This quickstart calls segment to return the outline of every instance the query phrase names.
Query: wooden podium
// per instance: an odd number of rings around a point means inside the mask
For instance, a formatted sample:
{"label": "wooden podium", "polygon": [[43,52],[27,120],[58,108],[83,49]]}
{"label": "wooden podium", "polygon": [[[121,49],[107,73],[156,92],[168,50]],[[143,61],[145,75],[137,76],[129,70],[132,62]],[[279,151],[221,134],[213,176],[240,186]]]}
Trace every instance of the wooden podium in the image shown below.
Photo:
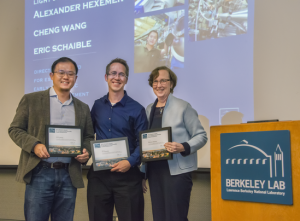
{"label": "wooden podium", "polygon": [[[210,138],[211,142],[211,203],[212,221],[228,221],[226,220],[235,221],[261,221],[259,220],[266,221],[285,221],[300,220],[300,121],[286,121],[282,122],[262,123],[241,124],[218,126],[212,126]],[[291,163],[293,198],[293,205],[285,205],[251,202],[239,201],[223,200],[221,196],[221,170],[220,137],[221,133],[230,133],[264,131],[272,131],[275,130],[290,130],[291,154]]]}

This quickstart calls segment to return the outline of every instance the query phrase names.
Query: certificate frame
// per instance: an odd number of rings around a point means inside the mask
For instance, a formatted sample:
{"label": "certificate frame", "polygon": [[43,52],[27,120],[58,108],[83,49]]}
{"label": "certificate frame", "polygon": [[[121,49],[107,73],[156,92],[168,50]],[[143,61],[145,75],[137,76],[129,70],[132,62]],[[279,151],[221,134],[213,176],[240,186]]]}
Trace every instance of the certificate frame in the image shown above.
{"label": "certificate frame", "polygon": [[[93,163],[93,167],[94,171],[107,170],[109,170],[113,168],[110,166],[122,160],[127,160],[130,155],[129,147],[128,142],[128,138],[126,137],[121,137],[117,138],[107,139],[100,140],[90,141],[91,146]],[[119,141],[125,141],[126,151],[127,156],[125,157],[118,157],[106,159],[96,160],[96,154],[95,148],[101,148],[101,143],[110,143],[117,142]],[[95,147],[95,144],[99,144],[99,147]]]}
{"label": "certificate frame", "polygon": [[[78,126],[60,125],[45,125],[45,134],[46,132],[45,141],[45,145],[50,156],[51,157],[75,157],[81,154],[82,154],[83,146],[83,131],[82,127]],[[54,145],[50,142],[51,137],[50,133],[55,133],[57,129],[69,129],[76,133],[78,135],[79,133],[79,139],[76,135],[77,138],[75,142],[76,144],[70,146],[68,145]],[[77,140],[80,139],[79,141]]]}
{"label": "certificate frame", "polygon": [[151,150],[146,150],[148,151],[143,150],[143,140],[145,143],[145,139],[147,139],[147,135],[145,134],[163,131],[168,131],[168,141],[166,142],[172,142],[172,131],[171,127],[163,127],[165,128],[151,129],[142,131],[141,130],[139,134],[140,142],[140,151],[141,161],[144,162],[154,161],[165,160],[172,160],[173,158],[173,153],[168,152],[165,148],[159,148]]}

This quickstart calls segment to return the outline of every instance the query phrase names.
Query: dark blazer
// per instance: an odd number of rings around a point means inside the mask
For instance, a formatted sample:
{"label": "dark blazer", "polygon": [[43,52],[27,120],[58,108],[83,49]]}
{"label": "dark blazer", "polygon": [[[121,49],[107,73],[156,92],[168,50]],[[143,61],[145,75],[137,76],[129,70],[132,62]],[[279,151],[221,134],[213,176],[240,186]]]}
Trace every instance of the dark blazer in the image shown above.
{"label": "dark blazer", "polygon": [[[21,182],[30,183],[32,171],[41,160],[41,159],[32,152],[34,146],[38,141],[45,145],[45,125],[50,125],[50,103],[49,88],[48,90],[24,95],[20,102],[16,112],[16,114],[8,130],[8,132],[12,140],[22,149],[19,162],[16,178],[17,181]],[[94,139],[94,133],[89,109],[88,105],[73,97],[75,113],[75,125],[83,127],[83,148],[86,148],[91,157],[90,141]],[[73,186],[77,188],[83,188],[84,186],[81,171],[81,163],[72,158],[69,167],[69,172]]]}

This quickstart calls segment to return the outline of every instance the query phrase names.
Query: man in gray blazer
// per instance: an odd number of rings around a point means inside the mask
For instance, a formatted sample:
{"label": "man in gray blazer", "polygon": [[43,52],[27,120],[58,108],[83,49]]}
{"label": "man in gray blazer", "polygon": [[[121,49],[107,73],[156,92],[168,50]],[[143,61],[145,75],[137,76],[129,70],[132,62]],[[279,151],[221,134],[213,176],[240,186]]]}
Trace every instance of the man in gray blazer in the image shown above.
{"label": "man in gray blazer", "polygon": [[[94,139],[94,134],[88,105],[82,102],[71,95],[70,91],[76,82],[78,70],[77,64],[71,58],[63,57],[53,63],[50,75],[54,86],[47,90],[24,95],[20,102],[13,120],[8,131],[11,138],[21,149],[21,153],[16,178],[17,181],[26,183],[24,212],[26,221],[48,221],[51,213],[51,219],[57,221],[69,221],[73,220],[77,188],[83,188],[84,186],[81,171],[81,164],[85,164],[91,155],[90,146],[90,141]],[[83,153],[75,157],[50,157],[45,145],[45,125],[57,125],[80,126],[83,130]]]}

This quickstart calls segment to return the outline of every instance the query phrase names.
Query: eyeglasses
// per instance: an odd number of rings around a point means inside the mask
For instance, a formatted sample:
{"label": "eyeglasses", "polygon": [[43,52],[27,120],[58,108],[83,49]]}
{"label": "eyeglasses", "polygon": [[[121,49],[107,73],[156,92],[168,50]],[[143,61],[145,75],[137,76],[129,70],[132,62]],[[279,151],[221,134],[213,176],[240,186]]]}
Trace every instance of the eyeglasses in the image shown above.
{"label": "eyeglasses", "polygon": [[126,74],[121,72],[122,73],[113,72],[111,73],[109,73],[107,74],[109,78],[117,78],[118,77],[123,80],[128,77]]}
{"label": "eyeglasses", "polygon": [[170,82],[170,79],[161,79],[160,81],[154,80],[153,82],[153,86],[154,86],[158,85],[158,81],[161,85],[165,85],[169,80]]}
{"label": "eyeglasses", "polygon": [[74,78],[76,75],[74,72],[70,71],[59,70],[59,71],[53,73],[57,73],[57,74],[60,78],[64,77],[65,73],[69,78]]}

